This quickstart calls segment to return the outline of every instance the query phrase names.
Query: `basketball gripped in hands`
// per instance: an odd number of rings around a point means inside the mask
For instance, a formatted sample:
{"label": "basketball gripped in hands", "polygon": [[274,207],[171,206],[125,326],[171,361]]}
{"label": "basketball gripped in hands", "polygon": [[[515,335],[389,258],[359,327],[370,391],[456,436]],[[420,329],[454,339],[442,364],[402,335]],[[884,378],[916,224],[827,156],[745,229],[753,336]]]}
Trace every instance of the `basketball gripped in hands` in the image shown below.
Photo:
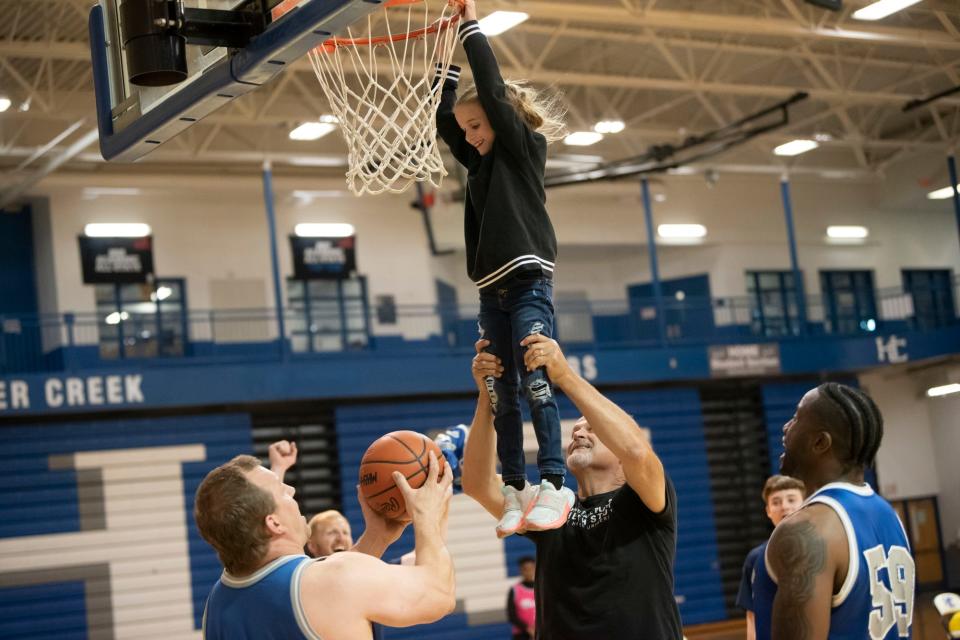
{"label": "basketball gripped in hands", "polygon": [[438,478],[443,476],[445,460],[438,446],[423,434],[407,430],[388,433],[372,443],[365,453],[361,461],[359,472],[360,491],[370,507],[379,514],[390,519],[404,519],[407,515],[406,506],[400,489],[396,485],[392,476],[394,471],[400,472],[406,479],[411,488],[417,489],[423,485],[429,473],[429,463],[428,452],[433,451],[439,463]]}

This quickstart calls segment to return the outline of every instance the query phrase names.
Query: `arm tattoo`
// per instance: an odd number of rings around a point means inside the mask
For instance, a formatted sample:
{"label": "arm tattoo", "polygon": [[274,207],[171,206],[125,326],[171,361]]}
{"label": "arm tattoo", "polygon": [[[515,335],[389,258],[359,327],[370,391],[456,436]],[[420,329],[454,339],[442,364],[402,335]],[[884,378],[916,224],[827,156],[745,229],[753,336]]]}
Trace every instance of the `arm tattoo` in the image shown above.
{"label": "arm tattoo", "polygon": [[811,522],[801,521],[783,526],[776,534],[776,552],[770,554],[769,559],[778,581],[778,592],[775,600],[773,616],[775,634],[778,640],[804,640],[811,637],[812,627],[807,606],[814,594],[815,581],[826,565],[826,543]]}

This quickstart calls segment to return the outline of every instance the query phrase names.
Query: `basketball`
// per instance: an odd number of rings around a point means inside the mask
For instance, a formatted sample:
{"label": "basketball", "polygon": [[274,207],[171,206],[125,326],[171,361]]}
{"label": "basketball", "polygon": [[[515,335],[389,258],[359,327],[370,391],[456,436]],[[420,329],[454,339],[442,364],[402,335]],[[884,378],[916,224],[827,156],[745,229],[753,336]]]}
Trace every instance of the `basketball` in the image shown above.
{"label": "basketball", "polygon": [[438,459],[440,476],[442,475],[445,461],[438,446],[423,434],[413,431],[405,430],[388,433],[371,444],[366,451],[361,461],[359,472],[359,481],[362,495],[372,509],[384,517],[391,519],[403,519],[407,513],[402,493],[395,483],[392,474],[395,470],[402,473],[411,487],[416,489],[423,485],[429,473],[428,451],[432,450]]}

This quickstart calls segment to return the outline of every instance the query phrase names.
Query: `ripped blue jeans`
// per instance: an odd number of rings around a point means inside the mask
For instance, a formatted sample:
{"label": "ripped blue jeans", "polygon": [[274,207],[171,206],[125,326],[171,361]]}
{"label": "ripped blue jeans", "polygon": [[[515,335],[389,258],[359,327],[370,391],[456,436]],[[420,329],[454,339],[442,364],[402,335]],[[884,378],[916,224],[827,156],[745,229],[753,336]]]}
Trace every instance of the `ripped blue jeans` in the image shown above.
{"label": "ripped blue jeans", "polygon": [[562,452],[559,412],[552,388],[544,369],[528,372],[522,359],[526,349],[519,344],[521,340],[535,332],[554,338],[554,309],[552,301],[552,281],[539,275],[526,276],[520,275],[481,291],[479,321],[480,334],[491,343],[485,350],[499,357],[505,370],[499,379],[488,379],[488,390],[493,405],[495,430],[497,434],[497,452],[501,465],[502,478],[505,484],[526,478],[523,442],[523,428],[519,395],[522,388],[532,415],[533,425],[539,448],[537,462],[542,481],[545,475],[565,476],[565,463]]}

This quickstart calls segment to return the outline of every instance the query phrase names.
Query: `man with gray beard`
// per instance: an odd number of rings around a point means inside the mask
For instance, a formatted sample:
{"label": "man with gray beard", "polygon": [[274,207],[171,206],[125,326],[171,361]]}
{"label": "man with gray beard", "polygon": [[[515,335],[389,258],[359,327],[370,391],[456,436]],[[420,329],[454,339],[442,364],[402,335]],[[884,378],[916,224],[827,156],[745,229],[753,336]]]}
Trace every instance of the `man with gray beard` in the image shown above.
{"label": "man with gray beard", "polygon": [[[675,490],[644,430],[626,413],[570,368],[556,341],[541,335],[530,335],[520,343],[526,349],[524,361],[528,371],[543,367],[555,388],[562,390],[582,414],[566,450],[566,466],[577,479],[578,493],[566,524],[557,530],[525,532],[537,547],[536,592],[538,639],[563,640],[614,638],[621,640],[681,640],[681,621],[673,593],[673,566],[676,552],[677,502]],[[483,351],[488,342],[478,341],[472,371],[480,396],[464,454],[462,482],[463,490],[497,519],[502,512],[504,499],[496,473],[496,437],[486,383],[487,376],[499,377],[504,369],[497,357]]]}

